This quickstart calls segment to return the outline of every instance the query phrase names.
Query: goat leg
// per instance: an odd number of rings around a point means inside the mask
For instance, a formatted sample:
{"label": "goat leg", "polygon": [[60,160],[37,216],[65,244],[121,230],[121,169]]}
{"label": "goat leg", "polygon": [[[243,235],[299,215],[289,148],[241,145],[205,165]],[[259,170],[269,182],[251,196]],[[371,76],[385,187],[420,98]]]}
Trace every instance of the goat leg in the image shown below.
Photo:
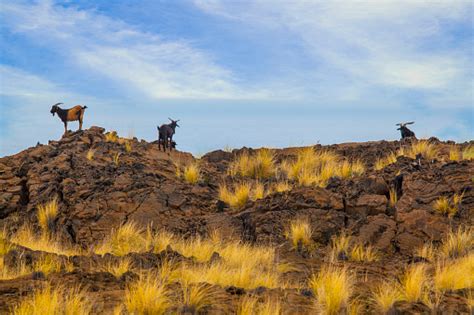
{"label": "goat leg", "polygon": [[65,121],[64,124],[65,132],[64,130],[64,135],[68,134],[67,133],[67,121]]}

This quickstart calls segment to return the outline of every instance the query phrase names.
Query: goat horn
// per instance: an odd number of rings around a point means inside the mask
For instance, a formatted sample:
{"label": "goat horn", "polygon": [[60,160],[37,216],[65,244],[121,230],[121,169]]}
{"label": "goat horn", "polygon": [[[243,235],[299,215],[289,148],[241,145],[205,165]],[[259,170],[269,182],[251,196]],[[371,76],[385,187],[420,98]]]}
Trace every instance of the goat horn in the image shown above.
{"label": "goat horn", "polygon": [[52,106],[57,106],[62,104],[64,103],[57,103]]}

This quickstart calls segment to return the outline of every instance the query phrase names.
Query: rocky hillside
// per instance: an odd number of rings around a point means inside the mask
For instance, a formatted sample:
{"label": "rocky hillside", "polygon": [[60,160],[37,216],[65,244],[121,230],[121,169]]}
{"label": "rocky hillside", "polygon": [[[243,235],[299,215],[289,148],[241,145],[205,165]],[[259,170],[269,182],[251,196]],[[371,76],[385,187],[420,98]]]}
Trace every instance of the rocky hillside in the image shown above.
{"label": "rocky hillside", "polygon": [[[166,259],[191,264],[212,264],[214,260],[227,260],[218,249],[207,263],[187,254],[171,241],[164,250],[149,250],[119,254],[111,250],[105,254],[96,250],[118,227],[130,224],[150,233],[169,232],[182,242],[207,239],[216,230],[222,239],[238,240],[255,247],[267,246],[274,250],[275,260],[293,266],[277,274],[282,285],[244,287],[207,281],[217,299],[201,308],[194,307],[181,296],[174,296],[167,312],[211,314],[235,313],[243,298],[251,297],[262,303],[270,298],[279,300],[282,314],[311,314],[325,309],[318,290],[312,290],[308,279],[328,264],[347,269],[354,280],[350,296],[341,310],[358,308],[359,313],[381,313],[372,300],[372,292],[384,281],[404,282],[400,278],[406,269],[418,264],[426,265],[426,273],[435,277],[435,258],[420,251],[425,244],[432,244],[436,252],[445,246],[449,234],[458,231],[472,232],[474,203],[474,160],[453,157],[453,148],[461,152],[470,145],[442,142],[433,138],[428,140],[437,150],[436,157],[399,155],[394,162],[381,167],[375,166],[378,160],[397,150],[410,147],[411,141],[352,143],[314,147],[315,151],[329,150],[345,161],[360,161],[365,168],[361,173],[354,172],[349,176],[331,176],[324,185],[300,185],[281,170],[259,181],[267,191],[259,198],[251,198],[241,206],[235,207],[220,199],[220,187],[247,180],[244,175],[229,176],[229,167],[243,152],[251,156],[257,151],[250,149],[211,152],[199,159],[199,180],[192,184],[182,178],[176,170],[197,161],[191,154],[177,151],[171,153],[159,151],[157,144],[143,141],[116,139],[106,136],[103,128],[93,127],[85,131],[70,133],[58,141],[50,141],[48,145],[38,145],[12,156],[0,158],[0,228],[4,229],[3,243],[9,246],[3,253],[3,275],[0,281],[0,312],[11,312],[13,307],[47,284],[82,287],[93,303],[92,313],[133,313],[124,300],[127,290],[147,270],[158,271]],[[402,314],[429,313],[434,309],[440,312],[469,314],[473,291],[463,286],[447,290],[438,290],[430,283],[426,299],[398,298],[388,310]],[[39,239],[44,228],[38,216],[38,206],[57,200],[58,211],[47,224],[49,238],[76,251],[72,254],[30,246],[17,236],[26,225]],[[334,258],[334,241],[342,235],[351,236],[351,243],[377,252],[377,259],[352,259],[349,252],[339,251]],[[299,220],[310,224],[310,243],[300,242],[293,246],[289,234],[291,223]],[[300,147],[272,151],[275,169],[297,158]],[[128,271],[119,276],[98,268],[107,262],[117,262],[126,257],[131,261]],[[35,269],[35,263],[46,256],[61,260],[61,266],[51,272]],[[444,196],[452,210],[444,215],[437,205]],[[452,258],[468,255],[472,273],[472,235],[467,244],[467,252]],[[30,271],[11,276],[5,271],[17,268],[21,264]],[[284,180],[289,187],[279,192],[269,188]],[[168,285],[174,293],[182,282],[178,279]]]}

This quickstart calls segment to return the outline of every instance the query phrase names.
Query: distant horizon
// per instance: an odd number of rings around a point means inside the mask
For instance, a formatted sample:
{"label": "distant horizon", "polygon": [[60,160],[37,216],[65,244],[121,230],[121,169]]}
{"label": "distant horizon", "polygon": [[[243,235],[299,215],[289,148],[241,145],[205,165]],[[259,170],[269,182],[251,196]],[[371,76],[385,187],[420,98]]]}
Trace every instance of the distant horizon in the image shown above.
{"label": "distant horizon", "polygon": [[[474,139],[473,44],[473,3],[469,1],[432,2],[418,1],[343,2],[227,1],[105,1],[77,0],[73,1],[25,0],[0,4],[1,47],[0,66],[0,157],[11,155],[37,144],[60,139],[63,132],[62,121],[49,113],[51,105],[62,101],[64,109],[79,104],[88,105],[84,118],[84,129],[94,125],[151,142],[157,139],[156,126],[167,122],[169,117],[181,120],[175,137],[179,150],[200,154],[227,147],[272,147],[279,148],[320,144],[397,140],[401,137],[395,123],[415,120],[411,128],[419,138],[436,137],[444,141],[466,142]],[[70,122],[67,129],[76,131],[78,122]]]}

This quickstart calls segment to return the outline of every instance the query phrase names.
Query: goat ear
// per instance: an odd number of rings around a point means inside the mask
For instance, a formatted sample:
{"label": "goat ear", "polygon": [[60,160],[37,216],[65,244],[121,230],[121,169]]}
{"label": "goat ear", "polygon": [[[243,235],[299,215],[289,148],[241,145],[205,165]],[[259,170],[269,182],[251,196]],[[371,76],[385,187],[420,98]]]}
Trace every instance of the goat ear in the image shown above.
{"label": "goat ear", "polygon": [[174,121],[172,119],[168,117],[168,119],[172,122]]}

